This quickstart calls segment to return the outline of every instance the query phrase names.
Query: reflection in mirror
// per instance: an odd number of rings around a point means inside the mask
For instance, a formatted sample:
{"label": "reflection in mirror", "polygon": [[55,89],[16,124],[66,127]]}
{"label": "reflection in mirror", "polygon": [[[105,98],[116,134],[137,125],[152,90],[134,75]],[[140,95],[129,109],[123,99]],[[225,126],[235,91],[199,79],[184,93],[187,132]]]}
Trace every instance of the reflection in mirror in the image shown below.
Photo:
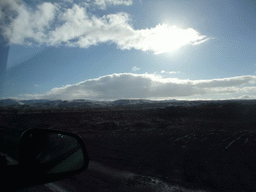
{"label": "reflection in mirror", "polygon": [[48,174],[55,173],[63,173],[69,171],[75,171],[81,169],[84,165],[84,158],[82,149],[77,139],[69,135],[47,132],[39,133],[30,133],[27,139],[26,144],[27,153],[26,155],[28,160],[26,163],[31,167],[40,168],[40,170],[33,170],[36,171],[42,171]]}

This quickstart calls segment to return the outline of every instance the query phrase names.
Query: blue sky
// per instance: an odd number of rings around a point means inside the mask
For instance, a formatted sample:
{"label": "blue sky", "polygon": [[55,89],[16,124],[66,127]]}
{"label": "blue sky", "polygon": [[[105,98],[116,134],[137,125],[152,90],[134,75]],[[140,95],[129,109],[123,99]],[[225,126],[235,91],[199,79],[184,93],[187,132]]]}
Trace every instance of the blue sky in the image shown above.
{"label": "blue sky", "polygon": [[[70,100],[79,98],[84,99],[109,100],[127,98],[172,99],[255,99],[256,65],[256,2],[247,0],[192,1],[172,0],[160,1],[132,0],[59,0],[51,1],[5,0],[0,3],[0,28],[1,36],[9,46],[9,51],[6,70],[1,79],[3,85],[1,98],[40,99],[61,99]],[[1,49],[6,46],[1,42]]]}

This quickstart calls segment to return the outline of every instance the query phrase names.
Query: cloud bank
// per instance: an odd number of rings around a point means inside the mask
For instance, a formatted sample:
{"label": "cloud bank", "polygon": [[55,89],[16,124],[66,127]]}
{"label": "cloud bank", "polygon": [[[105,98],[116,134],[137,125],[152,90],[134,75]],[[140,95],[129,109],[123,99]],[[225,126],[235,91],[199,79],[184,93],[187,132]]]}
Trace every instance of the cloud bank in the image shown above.
{"label": "cloud bank", "polygon": [[63,87],[53,89],[48,93],[41,95],[25,95],[29,98],[44,99],[60,99],[64,100],[81,99],[106,100],[142,98],[153,99],[179,98],[180,97],[184,98],[194,96],[199,96],[221,94],[228,94],[232,93],[244,95],[244,93],[249,93],[256,92],[256,76],[240,76],[227,78],[206,80],[186,80],[174,78],[163,78],[162,76],[153,74],[142,74],[123,73],[119,74],[113,74],[104,76],[94,79],[87,80],[73,85],[67,85]]}
{"label": "cloud bank", "polygon": [[10,44],[44,44],[52,46],[65,46],[85,48],[102,43],[112,43],[116,44],[118,48],[125,50],[134,49],[144,51],[151,51],[156,54],[169,52],[187,45],[198,45],[210,39],[192,28],[182,29],[175,26],[171,26],[167,24],[159,24],[152,28],[142,29],[134,29],[131,23],[131,18],[129,14],[122,12],[111,14],[107,14],[100,17],[94,14],[93,9],[105,9],[109,6],[115,6],[119,5],[128,6],[132,5],[133,0],[88,0],[84,3],[77,3],[72,4],[67,1],[62,3],[58,2],[52,3],[48,2],[44,2],[33,7],[29,6],[21,0],[2,0],[0,3],[0,31],[4,37],[8,40]]}

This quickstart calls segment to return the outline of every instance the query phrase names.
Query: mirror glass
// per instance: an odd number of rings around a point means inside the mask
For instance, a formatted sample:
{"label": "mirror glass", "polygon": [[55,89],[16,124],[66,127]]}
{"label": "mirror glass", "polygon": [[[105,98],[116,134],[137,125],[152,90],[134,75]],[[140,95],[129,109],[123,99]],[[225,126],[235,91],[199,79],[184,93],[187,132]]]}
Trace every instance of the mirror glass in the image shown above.
{"label": "mirror glass", "polygon": [[63,173],[69,171],[74,171],[78,170],[82,168],[84,164],[84,158],[82,149],[77,139],[69,135],[62,134],[58,133],[45,132],[41,133],[30,133],[26,139],[25,148],[27,149],[25,154],[27,162],[23,162],[32,168],[39,169],[34,171],[42,171],[48,174],[57,173]]}

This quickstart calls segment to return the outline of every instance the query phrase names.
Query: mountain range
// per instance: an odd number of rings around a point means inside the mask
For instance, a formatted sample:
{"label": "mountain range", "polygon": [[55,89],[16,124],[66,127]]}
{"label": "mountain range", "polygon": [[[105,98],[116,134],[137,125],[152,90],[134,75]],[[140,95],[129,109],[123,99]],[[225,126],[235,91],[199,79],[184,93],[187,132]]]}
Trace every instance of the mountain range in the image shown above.
{"label": "mountain range", "polygon": [[65,100],[26,100],[6,99],[2,99],[0,102],[0,107],[9,107],[18,108],[22,107],[35,108],[42,108],[46,109],[51,108],[90,108],[105,107],[126,106],[135,107],[139,106],[148,107],[159,107],[157,108],[172,106],[182,106],[186,107],[198,105],[209,104],[211,103],[221,105],[225,103],[237,103],[247,105],[251,105],[256,103],[256,100],[223,100],[205,101],[199,100],[195,101],[173,100],[158,100],[136,99],[123,99],[111,101],[99,101],[80,99],[73,100],[69,101]]}

